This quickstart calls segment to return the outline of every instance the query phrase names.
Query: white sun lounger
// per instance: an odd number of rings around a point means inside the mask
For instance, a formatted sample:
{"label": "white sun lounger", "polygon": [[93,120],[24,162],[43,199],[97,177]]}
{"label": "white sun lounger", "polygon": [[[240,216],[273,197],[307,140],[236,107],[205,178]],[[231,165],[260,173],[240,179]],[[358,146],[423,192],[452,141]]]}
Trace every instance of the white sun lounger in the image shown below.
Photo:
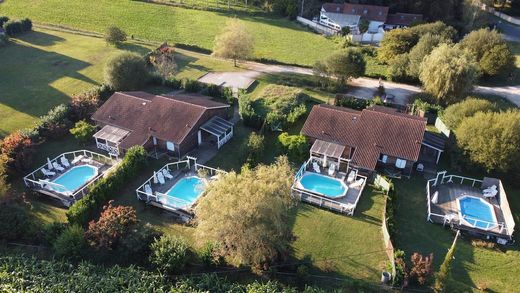
{"label": "white sun lounger", "polygon": [[56,173],[52,171],[50,171],[44,168],[41,168],[41,172],[46,176],[50,177],[56,175]]}
{"label": "white sun lounger", "polygon": [[359,179],[353,182],[350,186],[351,187],[358,187],[362,185],[363,185],[364,181],[364,179],[362,178]]}
{"label": "white sun lounger", "polygon": [[347,183],[350,183],[354,181],[356,177],[356,173],[353,169],[349,174],[347,178]]}
{"label": "white sun lounger", "polygon": [[160,172],[158,173],[157,174],[157,178],[159,182],[161,185],[165,184],[165,180],[164,175]]}
{"label": "white sun lounger", "polygon": [[321,173],[321,170],[317,162],[313,162],[313,168],[314,172],[319,173]]}
{"label": "white sun lounger", "polygon": [[163,168],[162,173],[166,179],[173,179],[173,177],[168,170],[169,169],[164,169]]}
{"label": "white sun lounger", "polygon": [[76,157],[72,160],[71,164],[74,165],[80,162],[84,157],[85,156],[81,155],[77,157]]}
{"label": "white sun lounger", "polygon": [[60,159],[61,164],[66,168],[69,168],[71,165],[68,160],[65,156],[62,156]]}
{"label": "white sun lounger", "polygon": [[148,184],[147,183],[144,187],[145,192],[148,194],[152,195],[153,193],[151,186]]}
{"label": "white sun lounger", "polygon": [[329,166],[328,170],[328,174],[329,176],[333,176],[335,174],[336,168],[335,164],[333,163],[332,162]]}
{"label": "white sun lounger", "polygon": [[54,168],[55,169],[60,172],[64,171],[65,169],[60,165],[56,162],[53,162],[52,164]]}

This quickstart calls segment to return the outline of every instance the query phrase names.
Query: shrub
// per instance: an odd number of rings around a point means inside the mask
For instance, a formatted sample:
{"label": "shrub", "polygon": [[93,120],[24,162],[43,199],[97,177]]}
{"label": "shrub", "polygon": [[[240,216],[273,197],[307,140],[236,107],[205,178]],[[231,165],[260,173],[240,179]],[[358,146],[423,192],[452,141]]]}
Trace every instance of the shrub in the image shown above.
{"label": "shrub", "polygon": [[[154,239],[160,236],[159,232],[155,230],[153,226],[148,223],[144,224],[145,225],[139,223],[133,226],[129,232],[123,237],[119,241],[117,248],[118,263],[138,263],[142,265],[146,265],[150,254],[150,245],[153,243]],[[110,258],[114,255],[111,250],[108,254]]]}
{"label": "shrub", "polygon": [[70,129],[70,133],[79,141],[82,143],[86,143],[92,136],[96,131],[96,126],[90,124],[84,120],[81,120],[76,123],[74,127]]}
{"label": "shrub", "polygon": [[127,34],[121,29],[115,26],[111,26],[106,29],[104,36],[105,41],[109,44],[114,45],[118,45],[123,42],[127,40]]}
{"label": "shrub", "polygon": [[300,163],[304,161],[307,156],[309,147],[306,137],[302,135],[290,135],[285,131],[278,136],[278,140],[281,144],[284,150],[284,153],[288,155],[289,159],[293,162]]}
{"label": "shrub", "polygon": [[182,79],[181,84],[181,88],[183,89],[187,92],[199,92],[203,87],[204,89],[204,84],[195,80],[184,78],[186,79]]}
{"label": "shrub", "polygon": [[254,132],[253,132],[249,135],[246,148],[247,152],[247,163],[254,167],[255,166],[260,163],[264,149],[264,136],[258,134]]}
{"label": "shrub", "polygon": [[32,29],[32,21],[28,18],[24,18],[26,19],[22,19],[21,22],[22,28],[24,32],[31,31]]}
{"label": "shrub", "polygon": [[164,85],[168,87],[170,87],[174,89],[180,89],[182,84],[181,80],[177,79],[173,77],[170,77],[164,80]]}
{"label": "shrub", "polygon": [[124,52],[115,56],[109,60],[104,69],[104,78],[106,84],[115,90],[137,90],[142,88],[147,81],[148,77],[148,72],[144,61],[142,57],[134,53]]}
{"label": "shrub", "polygon": [[431,252],[429,256],[423,256],[415,251],[411,257],[411,264],[412,264],[410,272],[410,278],[411,278],[421,285],[425,285],[432,273],[432,269],[433,255]]}
{"label": "shrub", "polygon": [[219,264],[221,262],[219,258],[216,254],[217,246],[218,245],[212,242],[208,242],[203,245],[203,246],[198,253],[198,256],[201,261],[204,265],[208,267],[212,267]]}
{"label": "shrub", "polygon": [[29,237],[32,231],[30,228],[35,224],[33,220],[30,215],[27,207],[21,204],[14,202],[0,202],[0,240],[5,241],[13,241],[30,238]]}
{"label": "shrub", "polygon": [[115,171],[108,176],[95,183],[86,196],[74,203],[67,212],[67,218],[70,223],[86,226],[89,221],[94,218],[110,197],[111,197],[124,185],[139,172],[139,170],[145,166],[147,162],[147,154],[143,147],[139,146],[134,146],[129,149],[122,161],[118,166]]}
{"label": "shrub", "polygon": [[8,44],[9,40],[9,39],[8,35],[4,34],[0,34],[0,47],[6,46]]}
{"label": "shrub", "polygon": [[9,21],[9,17],[5,16],[0,16],[0,27],[4,27],[3,26],[7,21]]}
{"label": "shrub", "polygon": [[267,85],[259,95],[261,97],[256,103],[251,103],[252,107],[256,106],[262,110],[265,114],[266,122],[272,128],[280,128],[289,123],[293,123],[306,112],[306,108],[304,104],[308,97],[301,89],[286,86],[274,85]]}
{"label": "shrub", "polygon": [[306,108],[305,104],[301,104],[293,108],[293,109],[287,116],[287,123],[292,124],[299,120],[299,119],[307,113],[307,106]]}
{"label": "shrub", "polygon": [[64,232],[67,227],[67,225],[63,223],[59,222],[50,222],[52,223],[47,223],[43,225],[42,229],[43,237],[44,242],[48,244],[52,245],[60,235]]}
{"label": "shrub", "polygon": [[393,278],[392,285],[395,287],[399,287],[407,285],[408,281],[408,275],[405,260],[404,262],[405,255],[404,251],[400,250],[396,250],[394,254],[394,257],[396,273],[394,277]]}
{"label": "shrub", "polygon": [[[6,34],[12,37],[31,30],[32,28],[32,22],[30,19],[26,18],[25,19],[19,20],[9,20],[5,22],[4,27]],[[4,18],[0,21],[5,21],[6,19],[7,18]]]}
{"label": "shrub", "polygon": [[47,137],[54,138],[62,136],[66,133],[71,124],[69,118],[71,111],[70,106],[65,104],[61,104],[51,109],[45,116],[40,117],[40,121],[36,128],[38,132],[41,137]]}
{"label": "shrub", "polygon": [[183,269],[187,262],[189,255],[189,247],[186,241],[182,238],[169,235],[163,235],[154,241],[151,246],[150,262],[162,273],[170,274]]}
{"label": "shrub", "polygon": [[26,136],[22,135],[20,131],[15,131],[3,139],[0,143],[0,152],[5,155],[7,159],[6,166],[7,172],[12,175],[15,171],[22,172],[31,166],[34,152],[32,140]]}
{"label": "shrub", "polygon": [[100,88],[95,88],[88,91],[79,94],[73,95],[70,105],[70,121],[77,121],[89,119],[95,112],[100,104],[100,95],[98,89]]}
{"label": "shrub", "polygon": [[256,111],[254,105],[254,101],[247,95],[241,95],[239,98],[239,113],[243,121],[244,125],[251,127],[255,129],[260,129],[263,123],[263,119]]}
{"label": "shrub", "polygon": [[55,254],[58,258],[62,258],[74,261],[80,261],[86,255],[86,251],[88,247],[83,230],[80,226],[76,225],[68,226],[55,241],[53,247]]}
{"label": "shrub", "polygon": [[497,106],[488,100],[471,97],[467,97],[466,99],[461,102],[451,105],[445,109],[442,118],[443,121],[449,129],[454,130],[458,127],[463,120],[474,115],[479,112],[493,112],[497,110]]}
{"label": "shrub", "polygon": [[357,110],[362,110],[368,107],[369,105],[369,100],[364,99],[360,99],[353,96],[347,96],[345,97],[337,98],[335,101],[335,105],[349,108]]}

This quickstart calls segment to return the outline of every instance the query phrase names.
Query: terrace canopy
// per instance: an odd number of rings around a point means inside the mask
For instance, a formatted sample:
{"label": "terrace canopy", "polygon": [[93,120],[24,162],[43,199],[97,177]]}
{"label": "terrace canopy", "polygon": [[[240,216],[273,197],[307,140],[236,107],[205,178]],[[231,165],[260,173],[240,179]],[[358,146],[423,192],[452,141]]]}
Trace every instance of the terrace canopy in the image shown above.
{"label": "terrace canopy", "polygon": [[444,150],[445,143],[445,139],[442,137],[433,133],[426,131],[423,138],[422,145],[429,148],[434,150],[437,154],[436,159],[436,163],[438,164],[440,157],[440,156]]}
{"label": "terrace canopy", "polygon": [[316,139],[310,150],[311,156],[314,154],[314,155],[318,155],[322,156],[326,158],[333,158],[338,160],[338,163],[342,157],[344,151],[346,147],[343,145],[338,144],[317,139]]}
{"label": "terrace canopy", "polygon": [[119,155],[119,150],[118,145],[130,132],[126,130],[117,127],[106,125],[100,130],[92,136],[95,138],[97,147],[107,151],[114,154]]}
{"label": "terrace canopy", "polygon": [[219,148],[229,140],[233,135],[233,123],[230,122],[218,116],[214,116],[200,127],[199,134],[199,145],[202,141],[200,130],[206,131],[217,138],[217,147]]}

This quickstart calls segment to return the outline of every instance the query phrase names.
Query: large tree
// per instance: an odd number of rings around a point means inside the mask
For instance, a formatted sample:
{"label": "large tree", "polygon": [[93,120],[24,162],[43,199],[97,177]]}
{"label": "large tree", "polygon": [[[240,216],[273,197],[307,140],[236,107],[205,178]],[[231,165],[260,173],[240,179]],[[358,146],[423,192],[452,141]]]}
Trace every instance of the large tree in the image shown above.
{"label": "large tree", "polygon": [[123,52],[109,60],[105,66],[104,73],[105,83],[115,90],[138,90],[142,88],[146,82],[148,77],[148,72],[143,58],[135,53]]}
{"label": "large tree", "polygon": [[478,77],[478,68],[472,56],[464,51],[457,47],[446,44],[443,44],[436,48],[425,58],[421,64],[421,69],[419,77],[426,91],[436,97],[440,103],[446,104],[455,102],[461,99],[464,95],[472,90],[475,82]]}
{"label": "large tree", "polygon": [[467,50],[474,56],[479,65],[479,67],[482,73],[488,75],[495,75],[507,68],[512,66],[514,58],[507,44],[500,34],[495,30],[482,29],[473,31],[464,37],[459,44],[462,49]]}
{"label": "large tree", "polygon": [[210,183],[206,189],[206,194],[200,201],[195,210],[197,223],[196,238],[203,243],[211,242],[217,244],[219,254],[227,258],[232,264],[239,265],[265,266],[284,256],[288,249],[291,236],[291,229],[288,222],[289,212],[293,202],[290,192],[293,172],[286,157],[281,157],[273,164],[268,166],[260,165],[253,169],[244,168],[240,174],[233,172],[221,176],[219,180]]}
{"label": "large tree", "polygon": [[407,75],[417,79],[419,78],[420,70],[420,66],[424,58],[431,53],[431,51],[440,44],[445,43],[451,43],[452,40],[441,34],[435,34],[427,33],[420,38],[418,42],[411,50],[408,55],[408,64]]}
{"label": "large tree", "polygon": [[254,38],[243,22],[237,19],[233,19],[228,21],[226,26],[221,34],[216,36],[215,41],[213,55],[218,57],[234,59],[234,65],[237,66],[237,60],[243,60],[252,56],[254,47]]}
{"label": "large tree", "polygon": [[324,61],[329,76],[333,77],[337,80],[338,84],[343,85],[348,79],[352,78],[356,78],[363,75],[365,73],[366,65],[363,54],[358,50],[353,48],[350,48],[337,51],[328,56]]}
{"label": "large tree", "polygon": [[520,156],[520,117],[520,111],[515,110],[504,112],[479,112],[471,117],[464,119],[455,132],[459,146],[469,158],[471,162],[485,167],[488,171],[495,170],[506,172],[519,168]]}
{"label": "large tree", "polygon": [[471,97],[467,97],[464,101],[451,105],[445,109],[442,116],[442,120],[451,130],[455,130],[460,124],[463,120],[474,115],[479,112],[488,112],[497,110],[497,106],[493,103],[488,100]]}

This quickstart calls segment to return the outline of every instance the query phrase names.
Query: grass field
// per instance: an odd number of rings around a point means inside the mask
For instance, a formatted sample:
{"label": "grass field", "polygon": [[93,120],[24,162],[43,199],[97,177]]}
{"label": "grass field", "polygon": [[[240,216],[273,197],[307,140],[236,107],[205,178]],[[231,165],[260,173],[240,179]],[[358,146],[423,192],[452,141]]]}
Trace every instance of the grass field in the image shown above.
{"label": "grass field", "polygon": [[256,44],[254,54],[256,58],[266,58],[288,63],[311,65],[317,60],[331,52],[335,46],[333,42],[321,36],[308,31],[297,24],[286,19],[263,16],[251,16],[240,14],[229,14],[172,7],[135,1],[119,0],[77,1],[59,0],[6,0],[0,6],[1,13],[16,18],[28,17],[37,22],[69,26],[90,31],[103,32],[109,25],[117,25],[129,34],[139,38],[163,42],[164,41],[194,45],[207,49],[212,49],[215,35],[219,33],[227,20],[236,17],[243,20],[254,36]]}
{"label": "grass field", "polygon": [[[520,282],[517,277],[520,273],[520,252],[518,244],[503,250],[497,249],[490,249],[474,247],[468,239],[460,238],[457,244],[457,248],[452,268],[452,276],[449,281],[449,291],[454,292],[480,291],[478,289],[488,288],[489,292],[516,292],[520,286]],[[397,204],[398,208],[395,216],[398,233],[394,245],[406,252],[408,257],[415,251],[425,254],[433,252],[434,256],[434,270],[437,271],[454,238],[454,233],[449,229],[426,221],[427,210],[425,196],[426,180],[420,176],[416,176],[409,180],[394,180],[398,196]],[[520,221],[520,190],[506,186],[509,201],[517,223]],[[519,240],[518,234],[516,238],[517,244]]]}

